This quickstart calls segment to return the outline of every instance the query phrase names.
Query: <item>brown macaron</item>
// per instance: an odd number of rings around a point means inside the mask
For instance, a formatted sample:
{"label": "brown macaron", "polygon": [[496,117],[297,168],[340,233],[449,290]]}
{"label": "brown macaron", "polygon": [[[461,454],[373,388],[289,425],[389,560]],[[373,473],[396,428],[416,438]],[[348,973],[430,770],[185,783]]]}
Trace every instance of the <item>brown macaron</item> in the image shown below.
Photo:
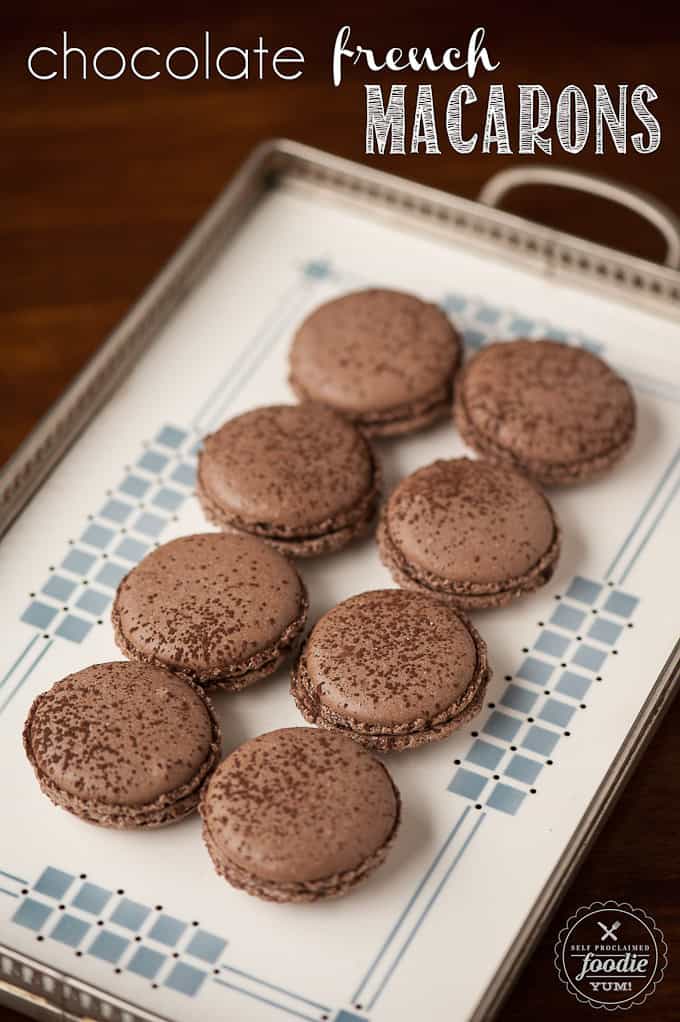
{"label": "brown macaron", "polygon": [[368,531],[376,513],[380,494],[380,475],[374,453],[360,430],[330,409],[310,401],[300,405],[281,405],[258,408],[226,422],[218,431],[206,438],[199,459],[197,493],[207,519],[222,528],[257,535],[283,552],[303,558],[339,549]]}
{"label": "brown macaron", "polygon": [[23,744],[43,792],[56,804],[88,822],[115,828],[152,828],[175,822],[197,809],[201,787],[216,766],[220,752],[220,728],[208,698],[198,686],[157,667],[131,662],[110,662],[88,667],[61,680],[34,700],[23,731]]}
{"label": "brown macaron", "polygon": [[365,592],[347,599],[326,613],[314,626],[293,670],[291,692],[306,721],[331,731],[345,733],[367,747],[382,751],[399,751],[446,737],[473,717],[481,707],[490,675],[486,646],[474,627],[455,609],[420,593],[393,589]]}
{"label": "brown macaron", "polygon": [[399,435],[424,427],[446,415],[454,378],[461,359],[462,343],[450,320],[439,307],[410,294],[386,289],[372,289],[347,294],[320,306],[301,324],[294,338],[290,354],[290,382],[297,396],[328,405],[359,425],[370,435]]}
{"label": "brown macaron", "polygon": [[342,895],[364,880],[383,862],[400,823],[400,796],[386,768],[367,751],[345,736],[305,727],[276,730],[248,741],[231,753],[220,765],[203,792],[200,805],[204,840],[216,869],[231,885],[270,902],[309,902]]}
{"label": "brown macaron", "polygon": [[566,485],[591,479],[613,466],[631,446],[635,432],[636,410],[633,394],[628,384],[598,356],[584,349],[549,340],[516,340],[491,344],[480,351],[468,364],[458,378],[454,411],[456,424],[465,442],[482,455],[519,468],[544,485]]}
{"label": "brown macaron", "polygon": [[394,489],[383,511],[377,537],[381,557],[399,586],[417,590],[464,609],[500,606],[547,583],[553,573],[560,551],[560,534],[550,502],[534,483],[507,465],[462,459],[439,460],[409,475]]}
{"label": "brown macaron", "polygon": [[292,562],[257,538],[243,535],[207,533],[182,537],[161,546],[146,556],[120,583],[111,613],[117,645],[126,656],[175,671],[202,685],[238,690],[276,671],[304,629],[308,606],[306,588]]}

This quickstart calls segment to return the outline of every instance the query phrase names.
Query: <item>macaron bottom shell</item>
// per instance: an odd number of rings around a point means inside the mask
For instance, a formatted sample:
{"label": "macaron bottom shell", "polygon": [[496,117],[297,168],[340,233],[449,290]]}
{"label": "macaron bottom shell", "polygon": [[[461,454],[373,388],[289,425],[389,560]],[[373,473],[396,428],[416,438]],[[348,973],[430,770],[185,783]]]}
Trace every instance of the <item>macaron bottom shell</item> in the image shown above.
{"label": "macaron bottom shell", "polygon": [[421,569],[410,563],[390,536],[385,514],[378,525],[377,539],[380,556],[395,582],[401,587],[429,594],[434,598],[467,611],[489,608],[497,608],[507,605],[520,596],[533,592],[545,585],[553,576],[561,549],[561,534],[556,522],[553,543],[531,569],[523,575],[495,583],[478,584],[447,580],[429,571]]}
{"label": "macaron bottom shell", "polygon": [[62,808],[86,822],[114,829],[156,829],[179,821],[191,815],[198,809],[201,787],[217,765],[220,756],[217,752],[214,757],[191,785],[187,785],[147,805],[138,807],[115,807],[102,802],[88,802],[64,792],[43,777],[38,776],[40,788],[53,804]]}
{"label": "macaron bottom shell", "polygon": [[280,728],[253,738],[233,750],[219,766],[202,792],[199,810],[203,821],[203,838],[217,874],[247,893],[270,902],[311,902],[344,894],[370,876],[384,861],[401,823],[401,797],[385,765],[348,737],[309,727]]}
{"label": "macaron bottom shell", "polygon": [[355,868],[316,880],[294,883],[267,881],[220,854],[215,843],[203,813],[202,836],[217,874],[222,877],[232,886],[262,900],[277,903],[309,903],[342,896],[369,878],[376,869],[383,864],[394,842],[401,820],[401,799],[398,791],[393,784],[397,809],[393,829],[386,841],[374,853]]}
{"label": "macaron bottom shell", "polygon": [[379,752],[393,752],[416,748],[434,741],[445,739],[476,716],[482,708],[487,687],[492,675],[487,657],[485,645],[472,625],[466,623],[475,642],[477,661],[474,674],[459,700],[432,718],[421,717],[404,724],[394,725],[369,723],[350,716],[344,716],[323,704],[313,684],[305,663],[304,648],[292,671],[291,678],[291,694],[301,714],[308,723],[327,730],[345,734],[366,748]]}
{"label": "macaron bottom shell", "polygon": [[133,661],[157,666],[208,688],[219,687],[236,692],[274,672],[292,650],[305,625],[309,602],[305,584],[292,561],[253,535],[208,532],[179,537],[150,551],[119,583],[111,614],[115,641],[122,652]]}
{"label": "macaron bottom shell", "polygon": [[598,477],[620,460],[632,445],[636,426],[636,403],[630,386],[603,358],[581,346],[548,339],[516,339],[489,343],[470,359],[456,380],[453,416],[458,429],[466,443],[485,458],[518,469],[545,486],[572,485]]}
{"label": "macaron bottom shell", "polygon": [[453,413],[455,425],[465,443],[482,457],[495,462],[508,465],[523,472],[538,483],[546,487],[555,486],[566,487],[597,479],[605,474],[625,456],[633,445],[635,434],[634,427],[617,442],[613,444],[606,453],[572,462],[548,462],[537,459],[519,458],[510,451],[476,429],[467,411],[461,393],[456,396]]}
{"label": "macaron bottom shell", "polygon": [[284,555],[301,558],[313,557],[337,551],[369,533],[375,525],[381,493],[381,471],[373,458],[373,479],[371,488],[360,502],[348,512],[304,528],[286,529],[272,523],[250,523],[226,512],[217,501],[213,499],[203,483],[199,474],[196,493],[206,519],[223,531],[235,534],[256,536]]}
{"label": "macaron bottom shell", "polygon": [[[92,730],[74,707],[76,719],[70,727],[65,727],[61,713],[53,709],[55,693],[66,683],[76,681],[91,672],[112,668],[118,672],[135,672],[139,678],[147,669],[136,663],[117,662],[88,668],[57,683],[34,700],[23,728],[23,745],[42,791],[54,804],[87,822],[115,829],[157,828],[180,820],[194,812],[198,807],[202,787],[219,764],[221,753],[221,729],[212,704],[201,687],[186,679],[152,668],[149,680],[150,688],[165,676],[168,685],[188,699],[193,716],[202,714],[207,728],[202,760],[186,780],[146,801],[128,795],[117,771],[110,768],[113,757],[123,763],[131,747],[136,755],[143,742],[153,741],[154,736],[149,729],[150,719],[141,708],[134,716],[140,719],[139,733],[132,734],[127,729],[131,719],[129,712],[120,721],[126,733],[121,736],[115,727],[110,730],[103,747],[99,746],[100,737],[92,737]],[[77,761],[78,789],[88,784],[88,776],[99,778],[94,782],[99,791],[106,790],[106,798],[86,797],[73,792],[73,775],[69,785],[59,782],[59,770],[67,770],[67,761]],[[160,754],[166,769],[171,762],[182,763],[182,753],[173,742],[173,747],[163,749]],[[153,778],[155,772],[148,757],[139,772]],[[110,701],[102,708],[103,720],[109,720],[112,705]],[[54,750],[55,759],[45,757],[47,747]],[[118,802],[110,796],[118,793]],[[104,766],[102,756],[109,762]]]}
{"label": "macaron bottom shell", "polygon": [[211,675],[192,671],[186,667],[179,669],[162,658],[151,654],[141,653],[127,638],[123,632],[115,603],[112,612],[112,621],[115,642],[121,652],[132,660],[166,669],[205,689],[219,688],[231,692],[239,691],[275,673],[295,651],[296,646],[301,639],[308,613],[309,602],[306,589],[303,594],[301,608],[299,614],[287,627],[279,639],[271,648],[260,651],[245,661]]}
{"label": "macaron bottom shell", "polygon": [[[377,410],[370,413],[349,412],[339,408],[334,409],[360,428],[367,437],[397,437],[425,429],[449,416],[454,385],[450,384],[439,388],[430,395],[382,412]],[[291,374],[289,383],[293,391],[300,401],[312,400],[302,384]]]}

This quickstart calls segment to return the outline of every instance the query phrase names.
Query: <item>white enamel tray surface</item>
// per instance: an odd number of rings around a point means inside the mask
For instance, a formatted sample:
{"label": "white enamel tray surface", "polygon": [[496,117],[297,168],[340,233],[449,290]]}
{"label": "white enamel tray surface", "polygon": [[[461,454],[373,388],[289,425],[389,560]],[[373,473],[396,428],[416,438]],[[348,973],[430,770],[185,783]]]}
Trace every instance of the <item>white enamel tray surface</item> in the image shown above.
{"label": "white enamel tray surface", "polygon": [[[170,1019],[227,1018],[245,1022],[284,1019],[391,1022],[425,1018],[470,1019],[525,933],[525,922],[560,862],[672,651],[678,602],[669,558],[677,553],[680,470],[680,346],[677,326],[661,317],[556,283],[516,266],[300,191],[281,188],[269,192],[103,410],[98,414],[0,544],[1,597],[0,738],[6,784],[0,847],[0,930],[4,945],[136,1006]],[[88,825],[55,808],[41,795],[21,747],[21,729],[32,699],[56,680],[93,662],[119,658],[109,623],[110,600],[118,580],[152,544],[207,528],[192,490],[196,445],[221,420],[258,404],[293,400],[286,381],[288,347],[294,327],[309,309],[331,296],[368,284],[408,289],[445,306],[473,351],[490,338],[549,335],[600,352],[633,383],[640,412],[634,451],[609,476],[595,483],[552,494],[565,534],[561,563],[549,587],[509,608],[474,615],[489,644],[495,674],[484,710],[468,729],[445,741],[387,760],[405,800],[403,830],[386,866],[347,898],[309,906],[270,906],[234,890],[215,875],[201,840],[198,818],[152,833],[116,833]],[[312,598],[311,620],[353,592],[392,585],[371,539],[334,556],[300,564]],[[215,695],[228,751],[245,739],[272,728],[302,724],[288,691],[288,672],[284,671],[238,696]],[[434,430],[379,446],[389,486],[420,465],[464,452],[453,426],[447,421]]]}

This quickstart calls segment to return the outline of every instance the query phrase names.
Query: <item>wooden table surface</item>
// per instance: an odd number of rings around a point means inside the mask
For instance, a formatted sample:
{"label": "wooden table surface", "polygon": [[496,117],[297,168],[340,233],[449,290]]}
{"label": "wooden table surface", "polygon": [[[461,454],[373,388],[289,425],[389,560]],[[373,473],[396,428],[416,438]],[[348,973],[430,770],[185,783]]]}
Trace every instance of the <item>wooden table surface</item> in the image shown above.
{"label": "wooden table surface", "polygon": [[[603,174],[645,189],[678,210],[680,78],[677,71],[680,20],[668,7],[591,5],[580,12],[570,5],[548,10],[510,5],[508,13],[465,14],[449,3],[386,4],[303,5],[229,4],[221,16],[198,4],[81,1],[65,5],[27,2],[3,12],[3,55],[0,248],[0,462],[6,459],[68,384],[157,271],[256,143],[273,135],[284,135],[353,159],[367,160],[363,153],[363,72],[350,73],[341,89],[332,89],[329,74],[330,47],[340,25],[351,24],[355,39],[379,50],[393,44],[441,47],[462,42],[483,16],[490,52],[502,65],[490,80],[503,81],[510,97],[520,82],[539,82],[555,96],[565,84],[577,83],[592,95],[592,83],[650,83],[660,95],[654,109],[664,128],[661,148],[655,154],[595,155],[590,146],[577,158],[558,151],[548,162]],[[556,913],[544,937],[498,1017],[504,1022],[536,1017],[570,1021],[596,1013],[572,1000],[558,980],[552,962],[554,940],[561,925],[577,907],[599,899],[625,900],[650,912],[666,935],[671,957],[669,972],[652,999],[625,1017],[667,1022],[680,1016],[680,917],[678,891],[680,813],[677,760],[680,704],[669,711],[636,773]],[[26,74],[26,54],[36,45],[53,45],[65,28],[74,43],[92,52],[105,44],[128,50],[147,42],[166,50],[183,43],[196,46],[205,28],[224,44],[253,45],[261,34],[267,46],[298,45],[306,55],[305,74],[287,85],[270,77],[245,84],[219,81],[34,81]],[[653,229],[618,208],[551,189],[517,192],[510,208],[522,214],[654,259],[664,250]],[[523,158],[480,154],[457,156],[450,149],[439,156],[369,158],[371,164],[472,198],[498,168],[519,165]],[[393,81],[432,81],[440,112],[451,89],[464,78],[442,75],[395,76]],[[483,95],[488,83],[477,78],[475,84]]]}

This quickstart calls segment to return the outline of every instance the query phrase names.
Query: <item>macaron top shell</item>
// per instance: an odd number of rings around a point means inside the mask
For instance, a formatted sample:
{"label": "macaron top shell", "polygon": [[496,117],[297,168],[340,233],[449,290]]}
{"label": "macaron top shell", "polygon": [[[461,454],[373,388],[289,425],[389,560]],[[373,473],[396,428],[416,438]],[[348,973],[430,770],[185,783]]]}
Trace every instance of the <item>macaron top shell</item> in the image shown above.
{"label": "macaron top shell", "polygon": [[123,639],[139,657],[203,679],[220,676],[226,668],[232,668],[275,646],[288,627],[299,618],[306,604],[305,589],[292,562],[256,538],[234,534],[206,533],[182,537],[161,546],[150,553],[128,574],[119,587],[113,612],[116,625]]}
{"label": "macaron top shell", "polygon": [[507,466],[460,458],[436,461],[402,480],[390,497],[385,512],[385,520],[390,538],[408,562],[419,569],[452,581],[476,585],[495,584],[525,575],[550,548],[555,538],[555,522],[547,500],[537,487],[524,476]]}
{"label": "macaron top shell", "polygon": [[319,620],[310,634],[305,650],[305,666],[311,683],[317,687],[325,706],[340,716],[371,724],[405,724],[420,718],[431,719],[460,701],[475,676],[477,665],[475,642],[463,618],[452,608],[419,593],[393,589],[367,592],[350,598],[332,609]]}
{"label": "macaron top shell", "polygon": [[475,356],[465,369],[459,387],[458,398],[473,429],[502,451],[510,452],[522,464],[540,469],[540,465],[567,465],[596,459],[619,446],[632,430],[635,418],[634,400],[628,384],[601,359],[587,350],[548,340],[517,340],[492,344]]}
{"label": "macaron top shell", "polygon": [[310,527],[332,521],[339,513],[351,509],[369,493],[374,483],[374,462],[367,442],[357,429],[330,409],[307,401],[301,405],[263,407],[243,414],[225,423],[217,432],[206,438],[200,458],[199,472],[201,483],[211,499],[246,523],[264,523],[289,529]]}
{"label": "macaron top shell", "polygon": [[282,883],[303,883],[327,878],[359,867],[389,840],[398,820],[398,796],[384,766],[349,738],[312,728],[291,728],[270,732],[244,743],[223,761],[202,794],[201,813],[219,855],[264,880]]}
{"label": "macaron top shell", "polygon": [[205,703],[194,687],[165,670],[133,662],[113,662],[95,665],[67,677],[39,697],[27,726],[26,743],[35,765],[51,785],[83,801],[133,807],[146,804],[190,782],[210,755],[214,729]]}
{"label": "macaron top shell", "polygon": [[410,294],[384,289],[372,289],[348,294],[320,306],[300,326],[294,339],[290,359],[292,379],[308,398],[327,404],[352,418],[408,405],[443,391],[450,382],[459,362],[461,345],[453,326],[441,309]]}

